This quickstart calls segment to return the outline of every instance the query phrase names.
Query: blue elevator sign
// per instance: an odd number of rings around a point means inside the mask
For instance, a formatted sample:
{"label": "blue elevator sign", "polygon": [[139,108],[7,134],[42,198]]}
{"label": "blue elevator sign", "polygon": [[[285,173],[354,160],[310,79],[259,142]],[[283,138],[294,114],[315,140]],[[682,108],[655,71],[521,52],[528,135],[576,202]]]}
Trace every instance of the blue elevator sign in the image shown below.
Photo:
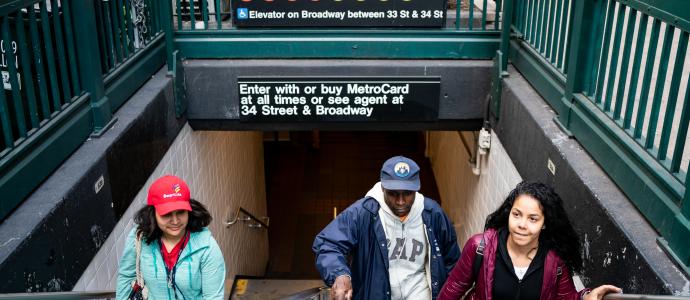
{"label": "blue elevator sign", "polygon": [[233,20],[235,25],[239,27],[444,27],[446,15],[446,0],[240,0],[231,2],[237,14]]}
{"label": "blue elevator sign", "polygon": [[240,20],[245,20],[249,18],[249,12],[247,8],[238,8],[237,11],[237,19]]}

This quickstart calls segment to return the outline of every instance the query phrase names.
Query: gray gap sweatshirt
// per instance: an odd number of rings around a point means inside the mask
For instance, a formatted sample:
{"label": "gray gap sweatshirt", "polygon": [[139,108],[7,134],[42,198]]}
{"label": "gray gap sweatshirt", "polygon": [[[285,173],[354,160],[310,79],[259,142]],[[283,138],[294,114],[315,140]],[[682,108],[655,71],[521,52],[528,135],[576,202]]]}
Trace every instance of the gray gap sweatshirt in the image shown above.
{"label": "gray gap sweatshirt", "polygon": [[389,274],[392,295],[390,299],[431,299],[431,291],[428,284],[426,273],[426,268],[428,257],[428,243],[422,217],[422,212],[424,208],[424,196],[419,193],[415,193],[415,199],[410,212],[404,222],[394,214],[385,202],[383,192],[379,181],[366,195],[377,200],[381,207],[378,213],[383,226],[388,244]]}

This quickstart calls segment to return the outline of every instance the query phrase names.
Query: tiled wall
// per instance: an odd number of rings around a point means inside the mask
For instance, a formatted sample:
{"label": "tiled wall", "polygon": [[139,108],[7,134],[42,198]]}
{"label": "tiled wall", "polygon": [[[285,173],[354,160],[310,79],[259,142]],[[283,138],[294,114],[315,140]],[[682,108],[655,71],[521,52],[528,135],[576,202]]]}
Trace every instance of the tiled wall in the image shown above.
{"label": "tiled wall", "polygon": [[115,290],[118,262],[123,250],[126,236],[134,226],[132,219],[135,212],[145,204],[147,188],[153,180],[165,174],[172,174],[183,178],[189,185],[192,197],[206,205],[214,219],[209,227],[220,246],[226,260],[227,278],[232,279],[236,274],[262,276],[268,259],[268,235],[265,229],[252,229],[240,222],[227,229],[223,222],[241,206],[258,217],[265,216],[267,211],[265,193],[262,136],[258,132],[202,131],[193,131],[186,124],[156,169],[99,251],[75,286],[73,290]]}
{"label": "tiled wall", "polygon": [[[431,161],[444,209],[454,223],[461,248],[472,234],[480,232],[483,228],[486,216],[497,208],[511,189],[520,182],[521,178],[508,155],[495,134],[491,134],[491,148],[481,161],[481,171],[479,176],[473,174],[472,167],[469,162],[470,157],[460,137],[461,132],[455,131],[439,132],[428,132],[428,141],[427,154]],[[471,133],[463,133],[471,151],[476,151],[476,146]]]}

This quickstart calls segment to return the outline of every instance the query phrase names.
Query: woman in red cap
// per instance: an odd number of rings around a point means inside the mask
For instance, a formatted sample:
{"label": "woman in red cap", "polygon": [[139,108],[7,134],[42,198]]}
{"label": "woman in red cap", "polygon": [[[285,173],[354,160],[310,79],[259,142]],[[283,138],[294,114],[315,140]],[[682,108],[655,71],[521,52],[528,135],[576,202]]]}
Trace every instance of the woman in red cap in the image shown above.
{"label": "woman in red cap", "polygon": [[[129,299],[135,291],[140,291],[150,299],[222,299],[224,295],[225,265],[222,253],[211,233],[206,227],[211,221],[211,215],[201,203],[191,198],[189,189],[184,181],[177,177],[168,175],[157,179],[149,188],[146,206],[139,210],[133,218],[138,227],[130,232],[120,261],[117,285],[117,299]],[[135,284],[138,274],[144,285]]]}

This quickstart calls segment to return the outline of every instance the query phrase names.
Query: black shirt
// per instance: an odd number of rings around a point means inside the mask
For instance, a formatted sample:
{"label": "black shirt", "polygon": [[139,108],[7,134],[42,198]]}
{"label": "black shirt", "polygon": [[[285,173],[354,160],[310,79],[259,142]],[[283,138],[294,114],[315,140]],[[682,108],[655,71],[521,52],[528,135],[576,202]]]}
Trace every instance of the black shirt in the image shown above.
{"label": "black shirt", "polygon": [[522,280],[519,280],[516,274],[510,257],[507,248],[508,230],[504,228],[498,231],[498,247],[496,256],[493,286],[493,299],[500,300],[539,300],[542,286],[544,269],[544,262],[547,252],[542,242],[540,242],[537,252]]}

